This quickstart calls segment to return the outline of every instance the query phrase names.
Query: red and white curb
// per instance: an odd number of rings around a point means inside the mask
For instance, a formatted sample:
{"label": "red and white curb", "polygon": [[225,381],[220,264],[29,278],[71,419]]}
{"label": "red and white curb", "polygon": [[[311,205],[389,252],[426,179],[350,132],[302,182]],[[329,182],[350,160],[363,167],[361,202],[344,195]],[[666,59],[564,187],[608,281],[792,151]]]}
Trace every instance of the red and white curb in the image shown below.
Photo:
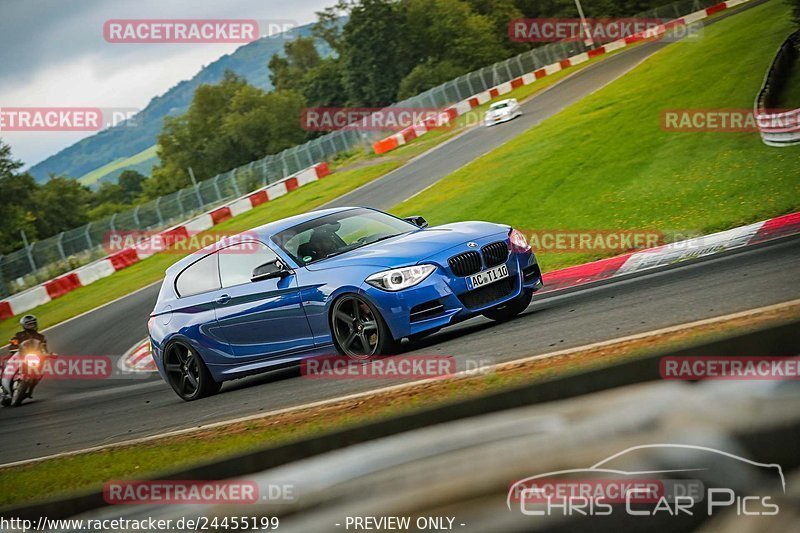
{"label": "red and white curb", "polygon": [[798,212],[700,237],[597,261],[551,272],[544,274],[543,279],[545,286],[544,291],[558,290],[633,273],[640,272],[755,244],[781,237],[800,233],[800,212]]}
{"label": "red and white curb", "polygon": [[[538,294],[555,291],[652,269],[752,245],[790,235],[800,234],[800,211],[757,223],[637,252],[631,253],[550,272],[543,274],[544,288]],[[149,341],[145,339],[127,352],[120,364],[133,369],[138,372],[151,372],[157,371],[151,357]]]}
{"label": "red and white curb", "polygon": [[432,130],[439,128],[471,110],[519,87],[531,84],[540,79],[558,72],[566,68],[583,63],[592,58],[621,49],[638,42],[659,37],[674,27],[692,24],[719,12],[745,3],[750,0],[730,0],[690,14],[644,31],[609,43],[587,52],[581,53],[523,75],[467,98],[443,110],[438,116],[408,127],[397,133],[373,143],[373,149],[376,154],[382,154],[391,151]]}
{"label": "red and white curb", "polygon": [[158,371],[151,354],[149,339],[145,339],[138,343],[131,348],[119,359],[117,364],[119,369],[125,373],[150,373]]}
{"label": "red and white curb", "polygon": [[[23,292],[13,295],[0,303],[0,321],[19,315],[62,296],[72,291],[109,276],[153,254],[152,250],[157,249],[153,243],[145,241],[138,247],[127,248]],[[312,166],[286,178],[250,193],[222,206],[202,214],[186,222],[167,229],[150,239],[162,240],[168,238],[174,241],[209,229],[216,225],[266,202],[273,200],[309,183],[319,180],[330,174],[330,170],[327,164],[323,162]]]}

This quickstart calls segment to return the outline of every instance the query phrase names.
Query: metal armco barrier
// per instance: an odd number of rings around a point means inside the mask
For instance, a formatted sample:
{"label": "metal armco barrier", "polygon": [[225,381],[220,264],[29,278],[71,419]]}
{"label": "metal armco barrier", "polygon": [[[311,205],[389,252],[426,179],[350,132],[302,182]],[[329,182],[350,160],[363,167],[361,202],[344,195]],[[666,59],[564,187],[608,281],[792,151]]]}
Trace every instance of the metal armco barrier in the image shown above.
{"label": "metal armco barrier", "polygon": [[755,113],[763,142],[770,146],[787,146],[800,143],[800,109],[789,110],[780,112],[769,112],[780,107],[779,97],[789,80],[789,75],[792,68],[797,68],[798,58],[800,54],[800,29],[787,38],[778,51],[766,75],[761,89],[757,96],[755,103]]}
{"label": "metal armco barrier", "polygon": [[[417,429],[507,410],[577,397],[636,384],[661,381],[660,362],[662,357],[715,356],[749,357],[756,356],[791,357],[800,353],[800,321],[794,321],[677,350],[661,351],[653,355],[580,374],[560,377],[547,381],[529,384],[495,393],[334,432],[296,442],[249,452],[158,477],[162,480],[215,480],[236,478],[253,474],[356,444],[363,443]],[[106,506],[102,491],[91,491],[76,496],[0,509],[0,516],[33,519],[43,516],[53,519],[73,516]],[[119,514],[125,514],[126,510],[118,510]]]}

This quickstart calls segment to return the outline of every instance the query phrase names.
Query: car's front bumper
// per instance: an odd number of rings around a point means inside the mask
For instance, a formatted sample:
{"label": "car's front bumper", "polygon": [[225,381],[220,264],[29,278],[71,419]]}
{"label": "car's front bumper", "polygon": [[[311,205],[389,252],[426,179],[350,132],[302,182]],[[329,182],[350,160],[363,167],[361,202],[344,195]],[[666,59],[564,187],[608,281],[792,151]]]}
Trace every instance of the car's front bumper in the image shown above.
{"label": "car's front bumper", "polygon": [[468,290],[465,277],[454,276],[446,267],[439,266],[436,271],[418,285],[401,291],[389,292],[365,284],[361,289],[378,309],[395,339],[399,339],[437,330],[480,314],[486,310],[503,304],[519,296],[523,290],[535,291],[542,287],[541,273],[533,253],[510,253],[506,263],[509,273],[508,277],[472,291]]}

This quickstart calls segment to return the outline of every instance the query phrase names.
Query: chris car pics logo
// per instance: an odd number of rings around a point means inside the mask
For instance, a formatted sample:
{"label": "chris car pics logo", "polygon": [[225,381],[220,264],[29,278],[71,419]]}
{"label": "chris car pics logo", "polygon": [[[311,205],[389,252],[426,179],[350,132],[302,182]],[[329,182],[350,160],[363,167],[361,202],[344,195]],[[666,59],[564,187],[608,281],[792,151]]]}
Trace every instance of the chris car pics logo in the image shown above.
{"label": "chris car pics logo", "polygon": [[[703,514],[709,517],[722,512],[732,512],[739,516],[767,516],[779,514],[780,508],[774,497],[785,494],[785,479],[780,465],[759,462],[714,448],[685,444],[647,444],[628,448],[589,467],[547,472],[514,481],[510,485],[506,501],[508,509],[532,517],[607,516],[614,515],[676,517]],[[741,483],[724,484],[724,478],[740,479],[744,471],[764,481],[757,490],[743,489]],[[659,468],[638,468],[648,462],[658,464]],[[662,461],[668,461],[669,465],[661,469]],[[635,469],[625,468],[630,464],[638,465]]]}

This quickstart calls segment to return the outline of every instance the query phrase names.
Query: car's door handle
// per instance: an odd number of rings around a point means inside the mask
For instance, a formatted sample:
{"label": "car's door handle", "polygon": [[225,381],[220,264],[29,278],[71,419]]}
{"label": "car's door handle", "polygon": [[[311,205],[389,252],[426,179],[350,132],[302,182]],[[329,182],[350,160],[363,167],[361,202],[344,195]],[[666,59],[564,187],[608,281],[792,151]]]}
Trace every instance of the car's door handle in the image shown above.
{"label": "car's door handle", "polygon": [[223,294],[216,299],[216,303],[223,305],[227,304],[230,300],[231,298],[228,294]]}

